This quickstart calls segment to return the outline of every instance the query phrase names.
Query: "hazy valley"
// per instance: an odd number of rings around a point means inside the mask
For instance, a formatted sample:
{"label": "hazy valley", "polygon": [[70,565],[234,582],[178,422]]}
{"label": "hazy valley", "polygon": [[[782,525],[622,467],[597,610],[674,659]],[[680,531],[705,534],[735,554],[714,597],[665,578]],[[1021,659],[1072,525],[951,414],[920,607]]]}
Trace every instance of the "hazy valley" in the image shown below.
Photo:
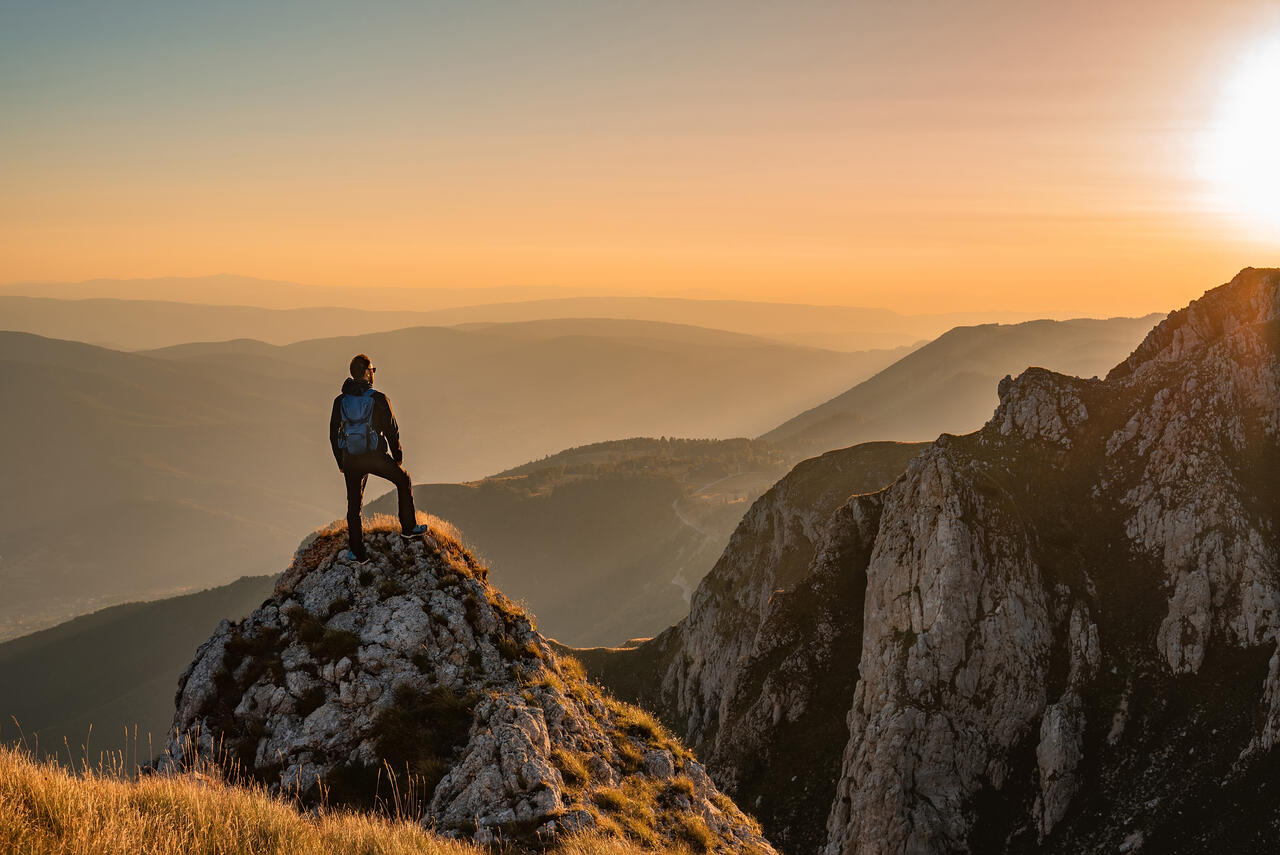
{"label": "hazy valley", "polygon": [[[275,571],[298,535],[344,513],[342,486],[327,445],[327,413],[352,353],[362,349],[377,354],[403,430],[408,468],[420,480],[473,478],[582,442],[637,434],[730,436],[751,433],[868,372],[857,356],[795,347],[720,332],[646,323],[576,321],[468,331],[425,327],[362,337],[301,342],[284,348],[246,341],[192,345],[139,355],[19,333],[0,333],[3,393],[38,414],[39,442],[57,450],[51,457],[32,454],[20,445],[7,446],[2,456],[13,488],[0,501],[0,578],[9,593],[0,607],[0,639],[114,602],[157,596]],[[789,390],[780,400],[757,394],[762,384]]]}
{"label": "hazy valley", "polygon": [[[387,536],[372,571],[343,563],[340,526],[302,543],[288,571],[174,599],[116,607],[0,645],[0,687],[25,687],[11,710],[49,747],[74,750],[91,721],[100,746],[127,745],[131,721],[155,739],[172,717],[173,674],[200,648],[182,680],[168,755],[182,765],[192,749],[177,734],[197,723],[262,784],[304,791],[321,783],[342,803],[364,806],[375,756],[401,758],[421,788],[419,809],[442,825],[510,836],[572,828],[667,842],[686,839],[692,810],[709,845],[794,853],[1109,851],[1123,844],[1193,852],[1228,839],[1245,852],[1280,833],[1280,815],[1255,793],[1272,772],[1273,604],[1280,602],[1274,545],[1275,494],[1264,474],[1274,471],[1280,271],[1249,271],[1152,329],[1147,318],[957,328],[756,440],[620,439],[572,446],[474,481],[415,485],[418,505],[461,529],[438,528],[423,551]],[[273,403],[249,422],[300,437],[304,395],[329,396],[316,369],[351,349],[351,340],[191,344],[135,355],[13,334],[13,352],[38,353],[73,401],[111,401],[117,375],[157,391],[150,418],[174,417],[158,389],[184,401],[187,423],[250,407],[243,394]],[[666,325],[560,321],[392,333],[377,344],[387,363],[420,364],[448,350],[478,363],[581,343],[690,352],[762,346],[738,335]],[[863,431],[958,432],[985,407],[981,430],[928,443],[869,442],[798,458]],[[537,772],[478,791],[475,778],[532,750]],[[573,656],[605,690],[657,715],[670,733],[577,679]],[[446,715],[449,738],[427,737],[407,715]],[[366,513],[391,511],[391,496],[369,496]],[[523,721],[542,722],[531,744],[520,735]],[[112,421],[103,417],[97,432],[109,448]],[[1080,377],[1032,366],[1075,365]],[[324,440],[307,439],[309,453],[324,459]],[[485,728],[512,736],[476,741]],[[1256,821],[1232,822],[1246,804]]]}

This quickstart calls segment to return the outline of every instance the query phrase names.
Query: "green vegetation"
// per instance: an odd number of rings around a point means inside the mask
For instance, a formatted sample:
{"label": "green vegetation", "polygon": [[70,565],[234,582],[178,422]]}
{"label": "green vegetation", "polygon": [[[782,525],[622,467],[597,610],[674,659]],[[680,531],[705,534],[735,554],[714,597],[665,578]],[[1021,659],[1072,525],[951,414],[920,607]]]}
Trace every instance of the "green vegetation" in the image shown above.
{"label": "green vegetation", "polygon": [[396,692],[395,704],[380,712],[371,732],[378,756],[383,759],[382,765],[369,766],[354,764],[339,767],[324,781],[331,803],[371,808],[379,806],[380,793],[393,792],[402,809],[414,816],[421,815],[439,781],[450,770],[456,750],[466,742],[478,697],[470,693],[460,695],[445,687],[438,687],[424,693],[405,688]]}
{"label": "green vegetation", "polygon": [[359,636],[349,631],[331,628],[325,628],[322,636],[311,650],[313,657],[319,662],[339,661],[344,658],[350,658],[354,660],[357,656],[360,640]]}
{"label": "green vegetation", "polygon": [[0,645],[0,742],[11,742],[20,737],[12,722],[19,721],[27,739],[42,755],[68,763],[63,739],[74,748],[83,743],[92,723],[94,746],[112,750],[140,744],[146,753],[149,734],[158,745],[173,719],[175,678],[188,665],[195,650],[224,618],[238,619],[250,613],[271,591],[275,577],[247,577],[227,586],[161,601],[118,606]]}
{"label": "green vegetation", "polygon": [[325,632],[324,624],[299,604],[285,608],[283,612],[290,622],[290,626],[299,642],[309,645],[313,645],[322,639]]}
{"label": "green vegetation", "polygon": [[724,440],[636,437],[575,447],[499,473],[491,478],[510,481],[518,478],[523,489],[536,491],[573,477],[597,477],[616,472],[629,474],[666,472],[701,482],[708,481],[746,470],[771,469],[786,464],[783,453],[773,443],[742,438]]}
{"label": "green vegetation", "polygon": [[323,704],[326,693],[322,686],[316,685],[306,690],[301,697],[297,700],[296,707],[298,714],[304,718],[317,709]]}
{"label": "green vegetation", "polygon": [[253,635],[245,635],[239,626],[232,630],[225,647],[224,669],[235,678],[235,682],[241,693],[265,675],[276,681],[283,679],[284,671],[280,656],[282,649],[280,630],[273,627],[261,627]]}
{"label": "green vegetation", "polygon": [[404,594],[406,590],[402,583],[397,579],[388,577],[383,579],[379,584],[377,589],[380,597],[384,599]]}

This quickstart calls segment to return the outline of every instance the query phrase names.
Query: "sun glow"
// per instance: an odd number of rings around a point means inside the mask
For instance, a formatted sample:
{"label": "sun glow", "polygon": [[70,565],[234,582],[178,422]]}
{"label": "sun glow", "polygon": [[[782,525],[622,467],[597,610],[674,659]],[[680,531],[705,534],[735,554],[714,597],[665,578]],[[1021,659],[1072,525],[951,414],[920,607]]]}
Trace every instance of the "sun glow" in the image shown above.
{"label": "sun glow", "polygon": [[1205,145],[1202,172],[1211,185],[1215,207],[1241,216],[1249,226],[1272,237],[1280,235],[1280,36],[1275,36],[1245,56],[1225,88],[1219,114]]}

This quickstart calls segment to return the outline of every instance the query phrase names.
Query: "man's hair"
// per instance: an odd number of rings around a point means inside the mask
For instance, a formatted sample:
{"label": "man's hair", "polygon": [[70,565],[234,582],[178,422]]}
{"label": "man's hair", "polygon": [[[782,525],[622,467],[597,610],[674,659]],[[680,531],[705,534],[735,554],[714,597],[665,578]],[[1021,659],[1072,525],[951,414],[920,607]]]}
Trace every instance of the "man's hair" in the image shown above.
{"label": "man's hair", "polygon": [[350,373],[352,378],[357,379],[362,379],[364,374],[371,364],[371,359],[366,355],[361,353],[352,358],[350,365]]}

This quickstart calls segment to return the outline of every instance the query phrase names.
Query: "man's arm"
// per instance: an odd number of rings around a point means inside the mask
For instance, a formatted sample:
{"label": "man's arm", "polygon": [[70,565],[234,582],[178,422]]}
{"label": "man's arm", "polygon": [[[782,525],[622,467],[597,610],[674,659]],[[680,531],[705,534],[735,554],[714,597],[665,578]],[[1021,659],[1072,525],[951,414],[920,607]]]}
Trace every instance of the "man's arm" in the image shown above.
{"label": "man's arm", "polygon": [[389,452],[396,463],[402,462],[403,457],[398,426],[389,398],[383,394],[382,401],[385,405],[380,431],[387,439]]}
{"label": "man's arm", "polygon": [[342,451],[339,444],[341,432],[341,427],[340,404],[341,398],[340,396],[334,400],[331,416],[330,427],[329,433],[332,450],[339,469],[342,470]]}

